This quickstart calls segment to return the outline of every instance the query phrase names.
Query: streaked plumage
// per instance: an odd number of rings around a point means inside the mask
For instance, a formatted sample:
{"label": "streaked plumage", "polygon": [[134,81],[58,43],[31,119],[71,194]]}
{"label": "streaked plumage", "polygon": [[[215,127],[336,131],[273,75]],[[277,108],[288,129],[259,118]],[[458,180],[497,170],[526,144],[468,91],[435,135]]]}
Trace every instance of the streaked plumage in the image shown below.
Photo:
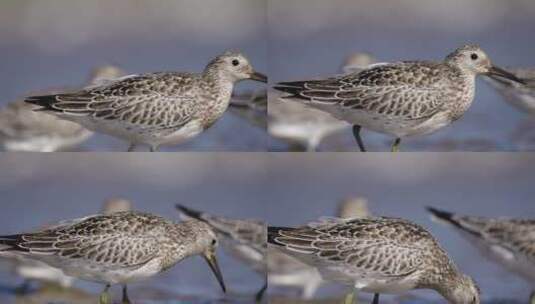
{"label": "streaked plumage", "polygon": [[451,226],[470,242],[480,250],[482,254],[504,266],[511,271],[519,275],[525,279],[535,288],[535,220],[531,219],[495,218],[487,218],[481,217],[460,215],[433,208],[428,208],[434,218]]}
{"label": "streaked plumage", "polygon": [[[50,152],[69,149],[75,147],[89,138],[93,133],[76,123],[60,119],[52,115],[41,112],[33,111],[39,107],[26,103],[22,100],[18,100],[10,103],[0,111],[0,140],[4,150],[11,151],[23,151]],[[95,69],[91,74],[89,84],[93,85],[108,81],[124,74],[120,69],[114,66],[103,66]],[[45,93],[53,93],[50,90]],[[71,90],[67,89],[62,92]]]}
{"label": "streaked plumage", "polygon": [[[272,136],[289,142],[292,144],[297,144],[307,151],[316,151],[318,146],[324,138],[332,134],[350,127],[345,121],[342,121],[323,111],[309,107],[301,103],[297,100],[287,98],[283,98],[279,92],[273,91],[269,93],[268,121],[269,119],[268,131]],[[347,58],[342,67],[343,72],[362,70],[367,66],[373,63],[375,60],[371,55],[364,53],[354,53]]]}
{"label": "streaked plumage", "polygon": [[[419,61],[409,61],[371,65],[362,71],[347,75],[318,80],[286,82],[280,83],[274,88],[288,94],[288,98],[296,99],[312,107],[327,112],[339,119],[359,127],[354,134],[358,142],[360,126],[378,132],[395,136],[396,140],[392,148],[396,152],[401,138],[411,136],[429,134],[459,119],[471,105],[475,92],[475,78],[477,74],[499,75],[518,82],[523,82],[511,74],[492,65],[486,54],[478,46],[468,45],[459,48],[447,56],[443,62]],[[363,145],[359,141],[359,145],[363,151]]]}
{"label": "streaked plumage", "polygon": [[[74,278],[64,274],[62,270],[57,268],[52,267],[47,264],[37,260],[26,258],[22,256],[13,256],[9,258],[13,264],[15,273],[26,280],[24,287],[30,282],[27,281],[35,280],[55,283],[65,288],[72,286]],[[131,202],[125,199],[119,198],[110,198],[103,203],[102,214],[111,214],[115,212],[130,211],[131,209]]]}
{"label": "streaked plumage", "polygon": [[[288,254],[282,252],[272,246],[269,246],[267,262],[268,270],[268,286],[284,286],[300,288],[302,290],[301,297],[304,299],[311,299],[314,295],[316,291],[324,282],[316,268],[302,262]],[[348,218],[365,217],[370,216],[367,200],[361,197],[346,198],[339,203],[337,215],[342,218]]]}
{"label": "streaked plumage", "polygon": [[508,68],[509,71],[518,77],[526,80],[527,84],[520,84],[505,78],[497,77],[485,78],[505,99],[510,104],[521,110],[530,114],[535,114],[535,68]]}
{"label": "streaked plumage", "polygon": [[379,218],[340,219],[332,218],[298,228],[268,227],[268,242],[279,247],[283,251],[318,269],[324,279],[344,283],[355,287],[356,289],[377,294],[384,293],[398,294],[413,289],[435,289],[451,303],[458,304],[479,303],[479,292],[473,280],[460,272],[453,262],[430,233],[420,226],[406,220],[385,217]]}
{"label": "streaked plumage", "polygon": [[107,215],[96,215],[64,222],[54,227],[30,233],[0,236],[0,255],[20,255],[43,262],[53,267],[61,269],[65,274],[82,279],[107,284],[106,289],[101,298],[101,302],[108,302],[107,291],[111,284],[124,284],[124,302],[129,302],[126,292],[126,284],[133,281],[148,278],[168,269],[185,258],[196,255],[203,255],[211,267],[224,290],[222,277],[215,259],[215,250],[217,246],[217,236],[206,222],[190,221],[174,223],[161,217],[145,213],[131,212],[117,212]]}
{"label": "streaked plumage", "polygon": [[[209,224],[217,234],[223,248],[233,256],[250,267],[262,277],[266,277],[267,227],[265,223],[260,221],[244,219],[233,219],[217,216],[191,209],[181,205],[176,206],[183,218],[199,220]],[[257,300],[261,299],[267,285],[264,285],[257,295]]]}
{"label": "streaked plumage", "polygon": [[161,72],[127,76],[114,81],[90,87],[75,93],[27,97],[26,102],[40,106],[42,110],[68,120],[74,121],[92,130],[124,139],[131,143],[130,150],[134,149],[137,144],[148,144],[153,152],[161,145],[175,145],[194,137],[213,125],[224,113],[229,103],[234,84],[245,79],[250,79],[267,82],[267,78],[253,69],[244,55],[234,52],[226,52],[211,61],[201,74],[173,72]]}

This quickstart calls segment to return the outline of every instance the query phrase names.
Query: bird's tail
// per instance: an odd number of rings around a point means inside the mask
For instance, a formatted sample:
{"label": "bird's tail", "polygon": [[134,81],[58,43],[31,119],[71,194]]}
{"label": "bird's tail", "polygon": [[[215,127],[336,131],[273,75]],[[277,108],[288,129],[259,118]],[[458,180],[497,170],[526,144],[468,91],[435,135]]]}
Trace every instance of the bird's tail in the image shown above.
{"label": "bird's tail", "polygon": [[269,244],[271,244],[279,246],[285,246],[285,244],[278,242],[276,239],[281,236],[280,232],[285,231],[292,231],[296,229],[297,228],[285,227],[281,227],[269,226],[267,227],[268,231],[268,238],[267,240]]}
{"label": "bird's tail", "polygon": [[21,235],[7,235],[3,236],[0,236],[0,252],[15,251],[22,251],[20,247],[18,246],[20,242],[21,238]]}
{"label": "bird's tail", "polygon": [[33,96],[27,97],[24,101],[31,104],[36,105],[42,107],[38,109],[35,110],[38,111],[47,111],[62,112],[62,111],[54,107],[54,103],[55,105],[57,102],[57,98],[56,100],[57,95],[45,95],[41,96]]}

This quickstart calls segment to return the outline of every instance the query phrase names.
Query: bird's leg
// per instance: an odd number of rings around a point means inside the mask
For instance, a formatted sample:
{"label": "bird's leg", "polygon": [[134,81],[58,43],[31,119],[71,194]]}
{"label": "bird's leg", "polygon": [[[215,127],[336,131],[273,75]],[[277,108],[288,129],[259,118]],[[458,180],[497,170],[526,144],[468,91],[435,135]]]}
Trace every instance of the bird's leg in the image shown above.
{"label": "bird's leg", "polygon": [[260,303],[268,286],[267,281],[263,284],[262,288],[257,292],[257,293],[255,297],[256,303]]}
{"label": "bird's leg", "polygon": [[377,293],[375,294],[374,295],[374,296],[372,304],[379,304],[379,294]]}
{"label": "bird's leg", "polygon": [[31,289],[31,282],[29,279],[25,279],[23,283],[19,286],[15,288],[15,293],[18,294],[25,294],[29,293],[30,289]]}
{"label": "bird's leg", "polygon": [[353,134],[355,138],[361,152],[366,152],[366,150],[361,137],[360,135],[361,127],[360,125],[353,125]]}
{"label": "bird's leg", "polygon": [[344,300],[342,304],[354,304],[355,297],[354,290],[351,290],[350,292],[345,295]]}
{"label": "bird's leg", "polygon": [[401,140],[401,138],[396,138],[392,146],[391,151],[392,152],[399,152],[399,148]]}
{"label": "bird's leg", "polygon": [[159,147],[156,145],[155,146],[151,145],[150,148],[150,152],[158,152]]}
{"label": "bird's leg", "polygon": [[129,146],[128,150],[127,151],[127,152],[131,152],[135,151],[136,145],[135,143],[131,143]]}
{"label": "bird's leg", "polygon": [[129,299],[127,289],[127,285],[124,285],[123,288],[123,293],[122,304],[131,304],[130,300]]}
{"label": "bird's leg", "polygon": [[107,284],[104,290],[100,295],[99,302],[99,304],[112,304],[111,298],[109,292],[110,286],[111,285]]}

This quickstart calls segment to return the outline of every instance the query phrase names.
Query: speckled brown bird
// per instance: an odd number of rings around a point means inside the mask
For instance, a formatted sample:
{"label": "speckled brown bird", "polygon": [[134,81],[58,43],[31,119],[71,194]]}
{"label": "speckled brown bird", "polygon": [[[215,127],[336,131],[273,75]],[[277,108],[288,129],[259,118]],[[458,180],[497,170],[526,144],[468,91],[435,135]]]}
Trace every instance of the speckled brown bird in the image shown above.
{"label": "speckled brown bird", "polygon": [[457,49],[446,57],[443,62],[421,61],[409,61],[375,64],[362,71],[347,75],[318,80],[285,82],[280,83],[274,88],[288,94],[287,98],[299,99],[308,105],[329,113],[338,119],[346,121],[353,125],[354,135],[361,151],[366,151],[360,135],[361,126],[374,131],[396,136],[391,151],[398,151],[401,138],[431,133],[459,119],[471,105],[475,94],[475,79],[478,74],[498,76],[521,83],[525,82],[512,74],[493,65],[488,57],[480,47],[475,45],[467,45]]}
{"label": "speckled brown bird", "polygon": [[217,262],[215,253],[218,243],[218,238],[209,225],[197,220],[174,223],[161,217],[146,213],[127,211],[87,217],[64,222],[54,227],[30,233],[0,236],[0,255],[18,255],[43,262],[51,266],[62,270],[66,275],[107,285],[100,298],[100,303],[111,303],[108,293],[111,284],[123,284],[123,303],[130,303],[127,293],[126,284],[135,281],[148,278],[168,269],[185,258],[196,255],[203,255],[225,292],[225,286]]}
{"label": "speckled brown bird", "polygon": [[78,123],[89,129],[126,140],[131,143],[129,151],[134,150],[137,144],[148,144],[154,152],[162,145],[176,145],[198,135],[215,123],[227,109],[235,82],[247,79],[267,82],[267,77],[255,71],[245,56],[237,52],[226,52],[211,61],[201,73],[162,72],[128,76],[74,93],[27,97],[26,102],[42,106],[41,110]]}
{"label": "speckled brown bird", "polygon": [[352,286],[356,289],[375,294],[373,303],[378,304],[380,293],[400,294],[413,289],[433,289],[447,299],[449,303],[460,304],[480,304],[478,288],[474,280],[460,271],[432,235],[422,227],[404,219],[378,217],[380,218],[359,218],[351,219],[327,218],[304,227],[294,228],[268,227],[268,243],[276,246],[285,252],[318,269],[322,276],[326,280],[344,283]]}
{"label": "speckled brown bird", "polygon": [[[500,264],[512,272],[518,274],[534,287],[533,282],[535,282],[535,219],[489,218],[456,214],[434,208],[428,207],[428,210],[434,218],[450,226],[456,230],[472,244],[478,248],[483,255]],[[530,302],[535,301],[534,292]]]}

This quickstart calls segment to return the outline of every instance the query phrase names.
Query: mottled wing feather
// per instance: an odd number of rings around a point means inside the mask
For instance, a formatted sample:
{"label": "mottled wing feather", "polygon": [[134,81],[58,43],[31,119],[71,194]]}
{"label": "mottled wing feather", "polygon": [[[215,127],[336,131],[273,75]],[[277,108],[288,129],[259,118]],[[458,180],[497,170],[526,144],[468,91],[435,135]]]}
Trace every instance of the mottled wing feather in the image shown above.
{"label": "mottled wing feather", "polygon": [[442,91],[433,81],[439,82],[439,78],[430,77],[423,83],[414,80],[419,76],[407,77],[395,77],[401,73],[407,72],[408,66],[404,63],[375,66],[358,73],[350,74],[345,76],[320,80],[289,82],[283,82],[274,88],[292,95],[290,97],[306,100],[313,104],[337,105],[342,110],[354,110],[381,115],[385,115],[397,117],[407,120],[417,120],[431,117],[442,109]]}
{"label": "mottled wing feather", "polygon": [[364,273],[376,277],[385,277],[405,276],[417,270],[423,261],[423,253],[417,244],[401,244],[388,237],[387,233],[396,233],[396,229],[391,229],[379,223],[374,224],[362,219],[348,222],[356,224],[334,226],[329,223],[326,228],[318,228],[304,227],[293,229],[279,229],[277,237],[270,236],[270,239],[283,246],[289,251],[303,255],[311,255],[316,262],[325,265],[331,264],[340,267],[346,267],[356,273]]}
{"label": "mottled wing feather", "polygon": [[[83,259],[95,264],[104,263],[110,267],[134,267],[145,264],[158,254],[158,241],[152,234],[139,231],[139,233],[126,232],[121,229],[105,229],[106,225],[109,224],[110,218],[106,216],[93,216],[71,222],[72,225],[65,223],[53,228],[34,233],[16,235],[11,237],[15,241],[11,242],[14,250],[36,255],[53,255],[73,259]],[[115,225],[129,226],[129,222],[126,221]],[[129,234],[125,239],[124,234]]]}
{"label": "mottled wing feather", "polygon": [[[51,110],[68,115],[91,116],[96,119],[109,120],[117,120],[129,123],[140,128],[158,129],[175,128],[186,124],[192,118],[196,104],[194,98],[186,92],[178,90],[180,83],[171,83],[163,81],[160,85],[150,83],[166,75],[162,74],[150,74],[128,77],[100,87],[95,87],[75,93],[53,95],[54,100],[47,105]],[[182,80],[179,74],[177,80]],[[33,98],[29,98],[30,103]]]}

